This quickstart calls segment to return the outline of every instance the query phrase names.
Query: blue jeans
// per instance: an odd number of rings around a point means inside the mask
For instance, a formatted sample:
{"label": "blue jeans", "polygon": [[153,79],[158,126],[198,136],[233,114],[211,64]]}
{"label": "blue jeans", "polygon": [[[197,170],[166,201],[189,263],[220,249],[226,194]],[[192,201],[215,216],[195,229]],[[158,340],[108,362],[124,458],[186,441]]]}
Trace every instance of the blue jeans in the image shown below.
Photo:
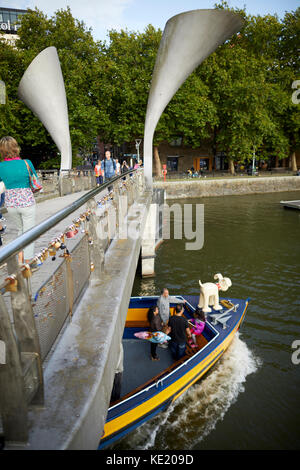
{"label": "blue jeans", "polygon": [[172,355],[175,360],[179,360],[181,358],[185,355],[186,343],[183,343],[179,344],[171,340],[169,344]]}

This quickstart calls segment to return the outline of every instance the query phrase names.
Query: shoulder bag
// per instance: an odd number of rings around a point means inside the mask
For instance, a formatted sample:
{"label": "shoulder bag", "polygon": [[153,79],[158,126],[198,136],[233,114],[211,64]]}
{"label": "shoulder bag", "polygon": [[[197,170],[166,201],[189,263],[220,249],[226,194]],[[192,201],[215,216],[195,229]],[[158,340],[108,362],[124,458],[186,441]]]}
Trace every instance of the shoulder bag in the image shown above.
{"label": "shoulder bag", "polygon": [[28,164],[26,160],[24,160],[25,163],[27,167],[29,175],[29,179],[30,187],[33,193],[35,193],[41,190],[42,190],[42,186],[39,183],[35,175],[32,170]]}

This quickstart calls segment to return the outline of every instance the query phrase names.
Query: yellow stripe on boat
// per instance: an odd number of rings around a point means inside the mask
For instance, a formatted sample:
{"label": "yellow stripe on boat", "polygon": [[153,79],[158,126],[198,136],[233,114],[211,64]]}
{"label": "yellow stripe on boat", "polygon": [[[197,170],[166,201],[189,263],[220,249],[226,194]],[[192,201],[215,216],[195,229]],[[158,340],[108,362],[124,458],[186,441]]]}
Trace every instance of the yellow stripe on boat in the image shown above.
{"label": "yellow stripe on boat", "polygon": [[[136,421],[169,399],[179,390],[192,380],[194,377],[196,382],[206,371],[206,365],[212,361],[214,357],[218,356],[223,349],[223,345],[215,350],[200,363],[182,377],[165,389],[150,399],[140,405],[135,407],[122,415],[105,424],[103,439]],[[201,375],[197,376],[202,369],[204,369]]]}
{"label": "yellow stripe on boat", "polygon": [[[175,382],[165,389],[158,393],[153,397],[123,414],[106,423],[104,427],[104,432],[102,440],[124,428],[130,425],[149,413],[156,408],[169,399],[174,395],[173,401],[175,400],[191,386],[200,379],[219,358],[220,354],[223,354],[233,339],[245,314],[248,304],[247,302],[244,311],[239,322],[225,340],[202,361]],[[141,309],[130,309],[133,310],[143,310]],[[180,393],[176,394],[180,389]],[[164,378],[160,380],[163,382]],[[199,372],[203,369],[202,373]]]}

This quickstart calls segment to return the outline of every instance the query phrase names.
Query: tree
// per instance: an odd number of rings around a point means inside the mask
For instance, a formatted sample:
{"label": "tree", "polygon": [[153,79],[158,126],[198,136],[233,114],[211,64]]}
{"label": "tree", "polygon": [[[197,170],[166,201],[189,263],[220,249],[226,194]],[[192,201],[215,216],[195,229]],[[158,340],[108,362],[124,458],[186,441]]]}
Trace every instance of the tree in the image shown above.
{"label": "tree", "polygon": [[299,103],[294,103],[292,99],[292,85],[299,78],[300,64],[299,49],[300,51],[300,8],[298,7],[296,11],[286,13],[282,23],[282,28],[279,46],[277,50],[278,68],[277,79],[285,94],[285,106],[283,111],[279,116],[281,120],[283,130],[288,140],[289,149],[291,160],[292,170],[297,172],[296,157],[296,150],[300,148],[300,112]]}
{"label": "tree", "polygon": [[94,95],[98,94],[97,101],[99,108],[105,108],[104,119],[100,120],[98,126],[99,133],[103,141],[109,141],[119,144],[126,142],[130,142],[143,135],[146,106],[152,71],[161,35],[160,31],[149,25],[143,33],[139,33],[124,31],[118,32],[113,30],[109,32],[109,44],[100,44],[100,51],[102,55],[102,67],[98,72],[101,85]]}
{"label": "tree", "polygon": [[[56,46],[64,78],[69,114],[70,133],[74,158],[80,148],[89,145],[97,134],[97,128],[100,115],[98,107],[94,103],[95,99],[91,91],[95,73],[100,57],[98,46],[94,41],[90,31],[85,28],[84,24],[73,18],[70,9],[60,10],[50,19],[37,9],[28,11],[28,13],[22,16],[21,25],[18,31],[20,39],[16,42],[17,50],[3,48],[6,52],[7,59],[6,63],[8,68],[18,60],[18,67],[12,67],[14,76],[6,76],[8,88],[9,101],[6,111],[7,116],[1,125],[9,128],[9,116],[16,116],[12,127],[22,147],[33,148],[40,148],[53,158],[57,152],[55,145],[45,129],[36,117],[17,98],[17,86],[25,70],[37,54],[47,47]],[[1,70],[2,66],[3,56],[1,56]]]}
{"label": "tree", "polygon": [[279,115],[285,108],[283,91],[279,83],[275,81],[273,69],[277,69],[273,58],[277,50],[281,27],[277,18],[269,15],[265,17],[252,17],[239,10],[235,10],[244,17],[245,24],[241,31],[220,47],[206,60],[199,70],[201,76],[210,89],[210,97],[217,109],[219,123],[214,130],[214,147],[226,152],[232,173],[234,171],[233,162],[247,162],[252,159],[254,151],[261,158],[267,158],[271,153],[275,153],[280,158],[286,157],[288,149],[288,142],[281,125]]}
{"label": "tree", "polygon": [[[299,146],[300,108],[291,101],[293,83],[299,70],[299,8],[294,12],[287,13],[281,23],[276,15],[252,16],[241,10],[230,9],[244,16],[245,24],[241,31],[223,44],[200,65],[179,89],[164,111],[158,123],[154,137],[154,157],[160,174],[159,144],[164,141],[170,141],[181,136],[186,144],[194,148],[208,142],[211,146],[215,155],[218,150],[226,151],[232,170],[234,162],[246,162],[252,159],[253,151],[260,158],[267,158],[272,155],[283,158],[290,154],[295,162],[295,151]],[[56,11],[53,17],[49,18],[37,9],[28,11],[23,17],[19,31],[20,38],[15,49],[0,40],[0,79],[6,83],[7,93],[7,104],[1,107],[0,129],[2,134],[13,134],[27,153],[35,152],[41,165],[58,164],[57,149],[44,127],[32,113],[17,97],[18,84],[25,70],[36,55],[48,46],[56,46],[64,78],[69,110],[70,132],[74,155],[91,147],[96,136],[100,136],[102,141],[120,145],[125,142],[131,142],[143,136],[146,110],[151,79],[162,32],[149,25],[144,32],[109,31],[109,42],[95,42],[85,25],[72,17],[70,9]],[[227,2],[215,7],[229,9]]]}
{"label": "tree", "polygon": [[[110,31],[109,35],[110,41],[109,45],[102,46],[101,50],[105,59],[105,76],[102,81],[105,85],[107,104],[106,108],[109,125],[105,121],[98,130],[104,140],[120,144],[125,141],[130,142],[143,135],[145,118],[149,90],[157,52],[161,38],[161,32],[149,25],[143,33],[135,33]],[[208,97],[209,89],[195,72],[189,78],[176,94],[163,113],[155,131],[154,142],[154,154],[155,166],[160,174],[159,144],[163,141],[172,141],[175,137],[183,136],[186,144],[195,147],[199,146],[203,140],[209,138],[211,130],[217,119],[215,109]],[[100,93],[99,104],[102,98]]]}

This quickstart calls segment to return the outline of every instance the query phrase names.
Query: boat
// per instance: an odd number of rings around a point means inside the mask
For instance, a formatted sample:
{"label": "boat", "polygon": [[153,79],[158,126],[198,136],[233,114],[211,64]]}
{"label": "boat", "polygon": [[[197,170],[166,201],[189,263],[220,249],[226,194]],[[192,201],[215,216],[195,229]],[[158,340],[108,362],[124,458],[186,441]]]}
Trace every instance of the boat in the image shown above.
{"label": "boat", "polygon": [[[203,376],[222,356],[232,341],[244,319],[249,300],[231,299],[220,299],[222,310],[208,312],[204,330],[201,335],[197,337],[197,347],[192,347],[187,343],[185,356],[178,361],[174,361],[169,348],[164,349],[158,348],[160,361],[151,361],[150,354],[150,341],[138,339],[135,334],[148,329],[147,312],[149,308],[157,303],[158,296],[146,296],[144,297],[131,297],[126,320],[122,342],[124,353],[124,368],[122,376],[122,389],[120,399],[110,404],[104,429],[99,445],[99,449],[107,448],[142,424],[168,408],[170,404],[180,397],[183,393]],[[184,315],[187,320],[191,319],[199,301],[199,296],[176,295],[176,297],[184,302]],[[174,314],[175,304],[170,303],[170,314]]]}

